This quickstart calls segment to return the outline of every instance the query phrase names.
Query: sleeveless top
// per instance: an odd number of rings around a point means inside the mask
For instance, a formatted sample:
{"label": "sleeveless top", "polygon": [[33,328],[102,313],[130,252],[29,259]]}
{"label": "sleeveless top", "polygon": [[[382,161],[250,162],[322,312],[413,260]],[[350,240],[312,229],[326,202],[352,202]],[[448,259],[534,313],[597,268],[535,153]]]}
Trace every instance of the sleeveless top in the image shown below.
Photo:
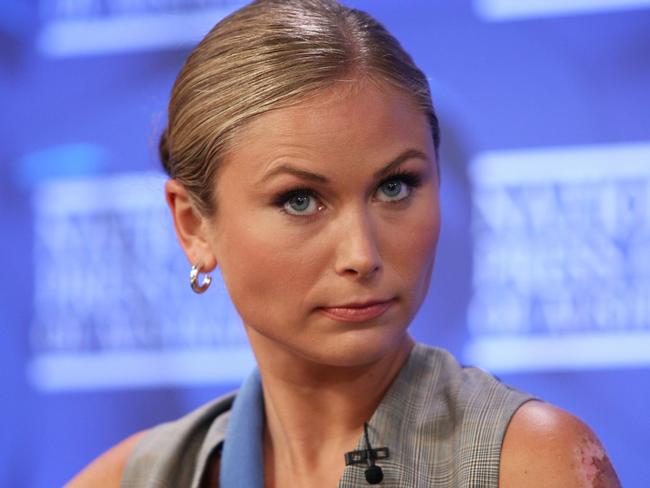
{"label": "sleeveless top", "polygon": [[[479,488],[498,487],[499,467],[502,442],[510,420],[518,408],[533,397],[505,385],[489,374],[477,368],[460,366],[449,352],[416,343],[404,365],[387,391],[368,423],[372,448],[389,447],[389,458],[376,462],[383,470],[384,478],[380,486],[396,488],[422,487],[464,487]],[[215,457],[221,456],[235,394],[231,392],[201,407],[178,420],[154,427],[140,440],[128,459],[120,488],[199,488]],[[368,486],[364,473],[365,465],[346,466],[337,488],[352,488]],[[365,441],[362,435],[355,450],[365,449]]]}

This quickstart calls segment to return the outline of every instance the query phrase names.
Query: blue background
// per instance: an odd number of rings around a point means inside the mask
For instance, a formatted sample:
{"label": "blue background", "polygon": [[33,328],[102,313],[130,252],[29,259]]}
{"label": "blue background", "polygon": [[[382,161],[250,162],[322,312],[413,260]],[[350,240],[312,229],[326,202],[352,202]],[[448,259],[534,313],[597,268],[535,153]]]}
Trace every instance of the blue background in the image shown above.
{"label": "blue background", "polygon": [[[2,237],[0,241],[0,328],[0,372],[4,384],[0,414],[0,486],[59,487],[100,452],[134,432],[179,416],[202,403],[238,386],[237,380],[160,386],[46,389],[29,380],[29,363],[43,351],[34,343],[35,290],[40,271],[35,264],[35,194],[42,182],[157,170],[155,135],[161,126],[171,85],[188,51],[188,45],[180,42],[142,48],[135,41],[131,47],[90,53],[53,55],[38,44],[43,31],[61,15],[48,8],[57,2],[7,1],[0,6],[0,210]],[[486,151],[650,142],[650,11],[648,7],[567,13],[511,19],[487,19],[472,1],[414,0],[408,2],[359,0],[350,3],[374,14],[394,33],[430,78],[435,102],[442,125],[443,225],[438,258],[429,296],[411,330],[420,341],[448,348],[460,358],[472,334],[467,325],[467,310],[471,299],[475,235],[472,230],[472,192],[467,167],[476,156]],[[647,447],[650,436],[650,383],[649,359],[619,367],[607,362],[574,369],[547,367],[540,371],[496,372],[505,381],[569,410],[589,423],[604,443],[625,487],[646,486],[650,475]],[[169,11],[178,14],[199,8],[182,2],[167,2]],[[164,2],[154,12],[153,3],[119,15],[165,12]],[[110,0],[92,14],[101,19],[111,15]],[[176,274],[191,303],[185,267]],[[102,249],[96,249],[99,266],[84,271],[101,276]],[[650,212],[640,224],[650,233]],[[78,38],[79,46],[89,42],[87,38]],[[640,328],[648,333],[650,321]]]}

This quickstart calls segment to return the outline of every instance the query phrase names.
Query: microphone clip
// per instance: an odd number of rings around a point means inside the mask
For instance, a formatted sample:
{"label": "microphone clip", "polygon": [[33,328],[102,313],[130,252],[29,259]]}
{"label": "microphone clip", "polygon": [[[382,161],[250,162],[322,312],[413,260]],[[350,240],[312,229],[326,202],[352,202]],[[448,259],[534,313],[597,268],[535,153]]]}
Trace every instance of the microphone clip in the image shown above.
{"label": "microphone clip", "polygon": [[345,453],[346,466],[352,465],[365,464],[368,466],[365,472],[366,481],[370,484],[379,484],[383,479],[383,473],[382,468],[374,464],[376,460],[387,459],[389,456],[389,449],[386,447],[377,448],[373,449],[370,444],[368,434],[368,428],[367,423],[364,423],[364,434],[367,448],[362,450],[356,450],[351,452]]}
{"label": "microphone clip", "polygon": [[389,456],[389,450],[386,446],[381,448],[377,448],[358,450],[345,453],[346,466],[351,465],[363,464],[367,464],[369,460],[375,461],[376,460],[387,459]]}

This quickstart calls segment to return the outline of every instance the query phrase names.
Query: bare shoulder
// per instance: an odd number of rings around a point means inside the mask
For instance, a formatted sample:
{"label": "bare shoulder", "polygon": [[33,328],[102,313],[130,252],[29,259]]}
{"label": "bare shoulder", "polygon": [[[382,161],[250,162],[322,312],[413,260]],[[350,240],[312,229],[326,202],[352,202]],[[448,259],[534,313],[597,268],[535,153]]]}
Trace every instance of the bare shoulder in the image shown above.
{"label": "bare shoulder", "polygon": [[531,488],[546,487],[607,488],[620,488],[620,483],[613,467],[601,443],[591,429],[581,420],[569,413],[552,405],[538,401],[526,402],[515,414],[504,437],[501,459],[499,486],[505,488],[526,486]]}
{"label": "bare shoulder", "polygon": [[119,487],[124,469],[129,456],[140,439],[145,435],[147,431],[141,431],[127,438],[104,453],[96,459],[67,484],[65,488],[86,488],[90,487],[105,488]]}

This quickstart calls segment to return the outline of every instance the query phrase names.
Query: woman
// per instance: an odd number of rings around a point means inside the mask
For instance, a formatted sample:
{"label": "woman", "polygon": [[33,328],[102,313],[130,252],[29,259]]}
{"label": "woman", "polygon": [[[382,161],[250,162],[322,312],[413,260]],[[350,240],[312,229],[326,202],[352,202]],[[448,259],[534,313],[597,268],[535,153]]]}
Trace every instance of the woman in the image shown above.
{"label": "woman", "polygon": [[210,272],[219,266],[234,304],[241,316],[259,367],[236,395],[224,396],[179,420],[131,437],[102,456],[76,478],[69,486],[178,487],[214,486],[273,487],[331,486],[352,487],[380,483],[386,486],[614,487],[620,485],[603,449],[591,430],[572,415],[503,385],[478,369],[460,367],[447,352],[415,343],[406,330],[427,293],[440,226],[438,159],[439,130],[426,79],[394,38],[367,14],[343,7],[333,0],[260,0],[221,21],[191,53],[174,86],[166,130],[161,139],[161,157],[170,176],[165,191],[179,241],[192,265],[191,284],[196,293],[207,290]]}

